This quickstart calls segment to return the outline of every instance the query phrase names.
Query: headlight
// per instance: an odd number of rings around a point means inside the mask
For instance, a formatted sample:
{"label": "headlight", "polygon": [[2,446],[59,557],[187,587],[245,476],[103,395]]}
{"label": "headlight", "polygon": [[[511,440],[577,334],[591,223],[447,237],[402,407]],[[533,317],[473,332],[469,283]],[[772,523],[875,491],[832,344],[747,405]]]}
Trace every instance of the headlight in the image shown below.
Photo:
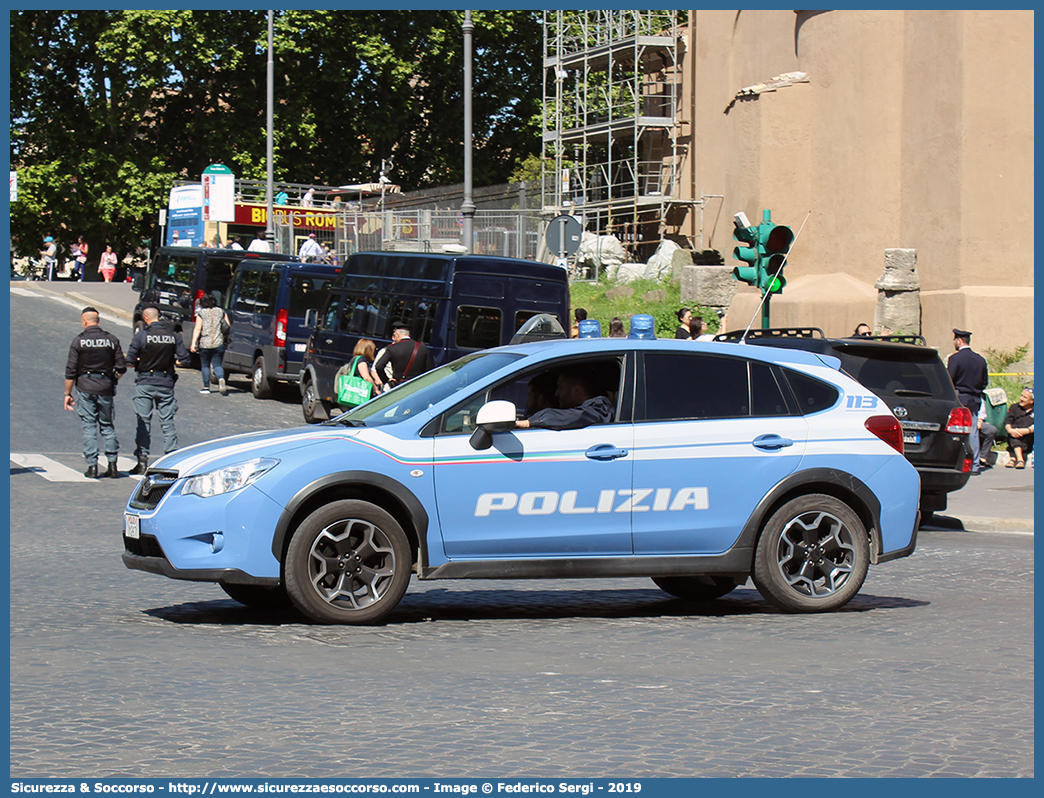
{"label": "headlight", "polygon": [[238,490],[250,484],[277,464],[279,460],[272,458],[258,458],[245,463],[237,464],[204,474],[194,476],[187,479],[181,491],[182,494],[195,494],[205,498]]}

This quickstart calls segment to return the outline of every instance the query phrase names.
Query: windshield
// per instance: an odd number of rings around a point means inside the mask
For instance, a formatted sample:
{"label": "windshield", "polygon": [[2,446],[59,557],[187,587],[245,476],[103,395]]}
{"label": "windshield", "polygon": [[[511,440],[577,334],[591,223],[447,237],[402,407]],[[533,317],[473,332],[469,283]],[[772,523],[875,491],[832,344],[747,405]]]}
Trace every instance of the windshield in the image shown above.
{"label": "windshield", "polygon": [[479,352],[469,355],[421,375],[402,384],[391,391],[380,395],[368,402],[325,423],[339,423],[354,426],[380,426],[396,423],[412,417],[524,356],[516,354]]}

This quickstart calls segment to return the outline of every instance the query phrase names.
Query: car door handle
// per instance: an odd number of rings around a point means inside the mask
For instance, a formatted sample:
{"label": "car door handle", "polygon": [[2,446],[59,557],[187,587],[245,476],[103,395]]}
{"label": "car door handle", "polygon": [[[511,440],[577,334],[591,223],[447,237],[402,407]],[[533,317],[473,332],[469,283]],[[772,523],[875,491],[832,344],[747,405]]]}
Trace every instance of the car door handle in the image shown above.
{"label": "car door handle", "polygon": [[590,459],[605,461],[611,460],[626,456],[628,454],[627,450],[618,448],[610,444],[598,444],[588,449],[584,454]]}
{"label": "car door handle", "polygon": [[793,440],[785,438],[775,434],[767,434],[756,437],[752,443],[757,448],[765,450],[776,450],[791,446],[793,445]]}

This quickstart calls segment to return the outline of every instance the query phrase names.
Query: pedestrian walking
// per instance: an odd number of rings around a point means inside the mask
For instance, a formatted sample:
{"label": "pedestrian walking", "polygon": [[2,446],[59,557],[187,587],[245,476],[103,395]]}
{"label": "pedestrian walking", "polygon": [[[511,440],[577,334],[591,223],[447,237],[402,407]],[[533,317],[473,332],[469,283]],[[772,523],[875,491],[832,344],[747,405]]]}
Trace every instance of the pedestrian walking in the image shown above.
{"label": "pedestrian walking", "polygon": [[81,311],[82,331],[72,340],[66,364],[63,406],[68,411],[76,411],[82,423],[83,439],[83,454],[88,466],[84,475],[90,478],[98,478],[99,437],[103,442],[105,455],[108,463],[104,477],[119,478],[117,463],[118,443],[114,426],[114,398],[118,381],[126,371],[126,362],[119,339],[99,327],[100,317],[96,308],[88,306]]}
{"label": "pedestrian walking", "polygon": [[382,386],[385,366],[390,363],[393,370],[393,376],[389,383],[392,387],[398,384],[431,369],[432,365],[429,351],[425,344],[411,340],[408,326],[405,322],[397,321],[392,324],[392,343],[377,358],[371,371],[379,391]]}
{"label": "pedestrian walking", "polygon": [[48,235],[43,238],[44,248],[39,251],[46,276],[46,280],[50,281],[54,279],[54,273],[57,257],[57,247],[53,237]]}
{"label": "pedestrian walking", "polygon": [[112,282],[116,272],[117,266],[117,255],[112,251],[111,246],[106,245],[105,250],[101,256],[99,264],[99,271],[102,275],[105,282]]}
{"label": "pedestrian walking", "polygon": [[151,423],[153,411],[157,411],[163,436],[165,454],[177,449],[177,439],[174,419],[177,409],[174,387],[177,378],[175,363],[187,367],[191,357],[180,336],[159,321],[159,311],[154,307],[146,307],[141,313],[146,326],[134,336],[127,353],[127,364],[136,369],[136,393],[133,403],[137,418],[136,449],[137,464],[129,473],[144,474],[147,469],[151,443]]}
{"label": "pedestrian walking", "polygon": [[950,356],[947,363],[947,370],[957,392],[959,401],[971,411],[972,422],[969,442],[971,449],[972,474],[979,474],[980,441],[977,426],[977,418],[982,399],[982,395],[988,384],[988,367],[984,358],[972,350],[970,344],[971,332],[953,328],[955,353]]}
{"label": "pedestrian walking", "polygon": [[319,262],[323,256],[323,250],[321,245],[317,242],[315,233],[310,233],[300,247],[298,257],[301,262]]}
{"label": "pedestrian walking", "polygon": [[190,352],[199,352],[203,385],[200,394],[210,394],[211,370],[218,383],[219,391],[222,396],[226,395],[226,383],[223,368],[223,357],[226,346],[226,338],[221,326],[223,321],[227,331],[230,327],[228,316],[222,308],[217,307],[217,301],[213,294],[207,294],[202,297],[196,314],[197,318],[190,345]]}

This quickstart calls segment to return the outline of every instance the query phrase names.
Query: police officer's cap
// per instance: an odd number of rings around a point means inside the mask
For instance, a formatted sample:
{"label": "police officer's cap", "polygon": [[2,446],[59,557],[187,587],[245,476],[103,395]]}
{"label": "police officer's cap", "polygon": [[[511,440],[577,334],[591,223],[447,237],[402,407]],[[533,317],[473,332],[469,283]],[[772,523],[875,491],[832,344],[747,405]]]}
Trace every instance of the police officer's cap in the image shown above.
{"label": "police officer's cap", "polygon": [[966,339],[970,339],[972,333],[969,331],[961,330],[953,327],[953,333],[955,337]]}

